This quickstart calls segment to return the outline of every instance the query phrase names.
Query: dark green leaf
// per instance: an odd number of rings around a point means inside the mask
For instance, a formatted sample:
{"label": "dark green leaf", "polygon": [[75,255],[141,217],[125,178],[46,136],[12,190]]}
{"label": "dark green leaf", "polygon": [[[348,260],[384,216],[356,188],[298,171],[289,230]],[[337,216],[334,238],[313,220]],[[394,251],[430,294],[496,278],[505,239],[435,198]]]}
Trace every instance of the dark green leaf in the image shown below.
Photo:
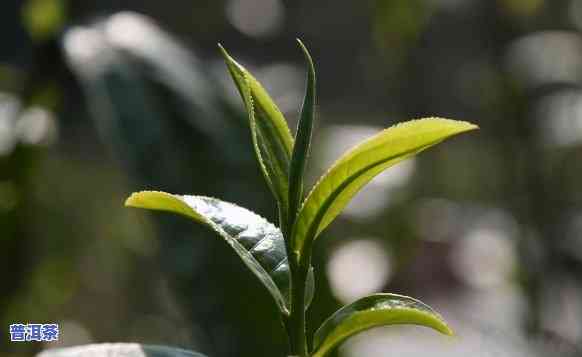
{"label": "dark green leaf", "polygon": [[164,346],[149,345],[145,345],[134,343],[104,343],[100,344],[94,344],[63,348],[52,349],[39,353],[36,357],[205,357],[204,355],[194,352],[181,349]]}
{"label": "dark green leaf", "polygon": [[438,118],[427,118],[406,122],[386,129],[348,151],[321,177],[302,205],[292,234],[291,247],[299,256],[304,256],[304,251],[309,250],[313,241],[320,233],[343,209],[355,194],[377,175],[388,168],[405,159],[409,158],[430,147],[439,143],[445,139],[460,133],[478,128],[471,123]]}
{"label": "dark green leaf", "polygon": [[314,348],[313,357],[323,357],[334,348],[338,346],[346,339],[360,332],[374,327],[401,324],[409,324],[429,327],[447,335],[452,335],[453,333],[441,316],[428,306],[417,300],[409,297],[393,294],[375,294],[361,299],[340,309],[324,322],[314,336]]}
{"label": "dark green leaf", "polygon": [[[283,314],[288,314],[290,303],[289,291],[290,287],[290,275],[284,240],[280,230],[263,218],[250,211],[231,203],[225,202],[215,198],[200,196],[175,195],[157,191],[142,191],[131,195],[126,201],[126,206],[177,213],[188,217],[210,228],[226,241],[240,257],[245,264],[261,281],[273,297]],[[311,271],[308,283],[308,289],[311,295],[306,294],[307,301],[311,301],[313,294],[313,274]]]}
{"label": "dark green leaf", "polygon": [[262,86],[247,70],[230,56],[223,47],[219,45],[230,73],[240,93],[248,113],[253,143],[258,161],[268,184],[279,205],[281,218],[284,224],[288,215],[288,209],[289,169],[293,146],[293,139],[282,113]]}
{"label": "dark green leaf", "polygon": [[290,167],[289,186],[289,217],[288,224],[293,225],[301,202],[303,198],[303,181],[304,173],[309,153],[313,125],[315,113],[316,87],[316,79],[314,65],[310,55],[307,49],[298,38],[298,42],[303,52],[308,66],[307,73],[307,80],[305,96],[296,134],[295,143],[293,150]]}

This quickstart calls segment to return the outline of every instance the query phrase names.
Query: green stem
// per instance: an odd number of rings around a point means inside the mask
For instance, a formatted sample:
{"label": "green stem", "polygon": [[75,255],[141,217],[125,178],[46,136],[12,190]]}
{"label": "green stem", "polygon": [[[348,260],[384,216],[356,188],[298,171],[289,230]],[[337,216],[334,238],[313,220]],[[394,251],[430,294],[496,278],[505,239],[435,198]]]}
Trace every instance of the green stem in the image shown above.
{"label": "green stem", "polygon": [[291,308],[290,315],[287,322],[287,327],[290,345],[290,353],[294,356],[307,357],[308,353],[306,335],[305,312],[305,294],[307,277],[309,269],[309,264],[299,264],[296,259],[289,259],[290,263],[291,277]]}
{"label": "green stem", "polygon": [[290,248],[288,242],[289,239],[287,238],[289,233],[288,231],[289,229],[289,222],[287,213],[282,210],[280,204],[278,208],[279,220],[279,226],[283,235],[285,242],[287,254],[289,254]]}

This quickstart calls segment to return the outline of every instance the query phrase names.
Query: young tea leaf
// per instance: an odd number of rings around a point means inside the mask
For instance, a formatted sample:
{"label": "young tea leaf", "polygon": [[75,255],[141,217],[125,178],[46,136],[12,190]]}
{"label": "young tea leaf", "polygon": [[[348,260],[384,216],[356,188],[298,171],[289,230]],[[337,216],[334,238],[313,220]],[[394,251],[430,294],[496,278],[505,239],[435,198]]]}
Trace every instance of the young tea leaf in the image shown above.
{"label": "young tea leaf", "polygon": [[303,178],[310,147],[312,129],[315,115],[316,79],[314,65],[310,55],[307,49],[298,38],[298,42],[303,52],[308,66],[306,90],[300,118],[297,129],[290,167],[289,186],[289,215],[288,224],[293,225],[295,219],[301,202],[303,198]]}
{"label": "young tea leaf", "polygon": [[[239,256],[245,264],[265,286],[272,296],[283,314],[288,314],[290,305],[290,274],[284,239],[279,229],[257,214],[231,203],[225,202],[215,198],[200,196],[177,195],[156,191],[142,191],[131,195],[125,202],[125,206],[175,213],[186,216],[208,227],[215,232],[229,244]],[[308,303],[313,297],[314,286],[313,272],[309,273],[306,297]]]}
{"label": "young tea leaf", "polygon": [[204,355],[194,352],[165,346],[145,345],[134,343],[102,343],[63,348],[49,349],[38,354],[37,357],[205,357]]}
{"label": "young tea leaf", "polygon": [[376,294],[361,299],[340,309],[324,322],[314,335],[314,350],[311,357],[323,357],[334,348],[338,346],[346,339],[360,332],[374,327],[401,324],[410,324],[428,327],[436,330],[446,335],[453,335],[452,331],[440,315],[431,308],[418,300],[409,297],[393,294]]}
{"label": "young tea leaf", "polygon": [[294,142],[284,116],[271,98],[259,82],[241,65],[232,58],[220,44],[219,46],[229,71],[237,87],[245,105],[249,119],[253,143],[258,161],[268,184],[279,205],[281,218],[284,224],[288,216],[289,202],[288,198],[289,182],[289,168]]}
{"label": "young tea leaf", "polygon": [[300,211],[292,234],[291,247],[299,256],[303,256],[310,248],[313,241],[323,229],[327,227],[349,202],[352,197],[372,179],[381,172],[403,160],[413,156],[426,149],[450,137],[460,133],[476,129],[478,127],[470,123],[439,118],[427,118],[406,122],[386,129],[348,151],[323,175],[305,200]]}

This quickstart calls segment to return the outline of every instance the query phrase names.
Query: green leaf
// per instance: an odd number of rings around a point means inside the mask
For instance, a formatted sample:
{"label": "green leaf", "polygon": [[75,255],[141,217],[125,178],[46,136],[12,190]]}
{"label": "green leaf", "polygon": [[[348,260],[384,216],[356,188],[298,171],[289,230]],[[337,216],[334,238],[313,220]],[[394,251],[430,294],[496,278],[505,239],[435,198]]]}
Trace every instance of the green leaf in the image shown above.
{"label": "green leaf", "polygon": [[67,20],[67,5],[65,0],[29,0],[24,2],[21,9],[22,13],[22,22],[28,31],[32,39],[39,41],[45,40],[57,34],[64,26]]}
{"label": "green leaf", "polygon": [[220,44],[218,45],[225,59],[229,71],[239,91],[245,105],[249,119],[253,143],[258,162],[269,186],[279,205],[281,220],[284,227],[288,214],[289,168],[294,142],[284,116],[263,87],[247,70],[230,56]]}
{"label": "green leaf", "polygon": [[288,224],[292,226],[295,220],[300,204],[303,199],[303,181],[304,173],[309,153],[313,125],[315,113],[316,87],[316,79],[314,65],[310,55],[307,49],[301,41],[297,39],[305,57],[308,66],[306,90],[299,122],[298,124],[294,146],[291,160],[289,178],[289,217]]}
{"label": "green leaf", "polygon": [[346,339],[360,332],[374,327],[401,324],[410,324],[428,327],[450,336],[454,334],[440,315],[431,308],[420,301],[409,297],[393,294],[376,294],[361,299],[340,309],[324,322],[314,335],[314,348],[313,357],[323,357],[334,348],[338,346]]}
{"label": "green leaf", "polygon": [[204,355],[194,352],[181,349],[164,346],[149,345],[145,345],[134,343],[102,343],[63,348],[51,349],[39,353],[36,357],[205,357]]}
{"label": "green leaf", "polygon": [[302,206],[295,224],[291,242],[291,247],[300,257],[310,250],[313,241],[335,218],[349,202],[352,197],[372,179],[381,172],[403,160],[413,156],[451,136],[479,128],[471,123],[438,118],[427,118],[403,123],[384,130],[348,151],[323,175],[305,200]]}
{"label": "green leaf", "polygon": [[[246,265],[264,285],[270,293],[283,314],[288,315],[290,304],[290,274],[284,239],[279,229],[257,214],[231,203],[225,202],[215,198],[200,196],[177,195],[156,191],[142,191],[131,195],[125,202],[125,206],[170,212],[186,216],[210,228],[226,241],[234,250]],[[312,270],[308,279],[308,291],[305,296],[308,302],[313,299],[314,283]]]}

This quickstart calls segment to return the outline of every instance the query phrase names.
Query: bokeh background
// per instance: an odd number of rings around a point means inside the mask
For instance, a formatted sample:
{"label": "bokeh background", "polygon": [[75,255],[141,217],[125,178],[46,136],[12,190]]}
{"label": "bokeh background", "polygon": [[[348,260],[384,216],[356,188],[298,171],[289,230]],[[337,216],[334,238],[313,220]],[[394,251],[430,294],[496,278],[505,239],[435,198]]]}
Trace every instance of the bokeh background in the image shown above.
{"label": "bokeh background", "polygon": [[[409,119],[434,115],[472,121],[482,130],[454,139],[384,173],[363,190],[316,244],[314,261],[318,291],[309,313],[308,327],[311,332],[338,307],[372,292],[387,291],[415,296],[436,307],[450,322],[459,336],[450,341],[422,328],[384,328],[363,333],[341,347],[336,356],[581,356],[582,345],[582,0],[394,0],[340,1],[232,0],[223,1],[3,0],[0,6],[0,319],[1,356],[30,356],[46,348],[98,342],[130,341],[181,346],[215,356],[285,356],[286,339],[269,296],[223,242],[185,219],[123,208],[123,201],[130,192],[150,188],[215,196],[251,208],[275,222],[275,207],[254,160],[246,116],[215,45],[220,42],[267,87],[294,129],[304,89],[304,63],[294,38],[303,38],[317,63],[319,95],[318,118],[309,170],[311,182],[346,149],[381,128]],[[52,344],[9,343],[8,324],[18,322],[59,322],[62,339]]]}

